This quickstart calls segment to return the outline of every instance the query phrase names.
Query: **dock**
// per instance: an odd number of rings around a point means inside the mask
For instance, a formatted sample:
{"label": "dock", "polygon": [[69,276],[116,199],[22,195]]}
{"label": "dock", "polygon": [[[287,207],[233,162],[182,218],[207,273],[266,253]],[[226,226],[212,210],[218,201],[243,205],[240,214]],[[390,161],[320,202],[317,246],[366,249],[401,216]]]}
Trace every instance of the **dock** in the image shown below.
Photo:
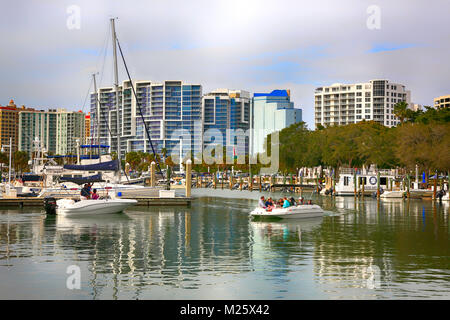
{"label": "dock", "polygon": [[[191,205],[192,199],[191,197],[177,197],[171,198],[149,197],[142,197],[138,198],[132,198],[138,201],[138,206],[180,206],[188,207]],[[43,207],[44,203],[44,198],[30,197],[18,197],[16,198],[4,198],[0,199],[0,207],[16,207],[20,208],[25,207]],[[75,200],[79,199],[79,197],[74,197],[71,199]]]}

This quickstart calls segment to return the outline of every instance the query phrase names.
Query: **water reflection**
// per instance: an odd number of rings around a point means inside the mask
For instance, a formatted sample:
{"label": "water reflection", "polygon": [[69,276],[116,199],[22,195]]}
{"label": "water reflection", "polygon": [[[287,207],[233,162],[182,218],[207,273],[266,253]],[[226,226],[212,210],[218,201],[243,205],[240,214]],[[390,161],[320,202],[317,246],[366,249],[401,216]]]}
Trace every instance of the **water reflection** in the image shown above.
{"label": "water reflection", "polygon": [[[372,199],[336,198],[315,199],[329,214],[322,218],[315,219],[269,222],[251,220],[248,214],[257,202],[253,199],[213,198],[204,197],[196,200],[190,208],[150,208],[136,207],[121,214],[73,218],[58,216],[47,216],[38,210],[0,210],[0,275],[23,293],[27,285],[20,274],[33,275],[36,269],[43,273],[50,264],[54,267],[56,280],[40,282],[49,287],[44,299],[68,295],[64,286],[66,265],[74,264],[82,266],[82,285],[85,290],[77,293],[77,298],[111,299],[176,298],[210,298],[268,299],[279,298],[372,298],[449,297],[449,234],[448,205],[423,201],[376,201]],[[14,297],[11,292],[0,289],[0,298]],[[421,292],[414,290],[414,286],[422,288]]]}

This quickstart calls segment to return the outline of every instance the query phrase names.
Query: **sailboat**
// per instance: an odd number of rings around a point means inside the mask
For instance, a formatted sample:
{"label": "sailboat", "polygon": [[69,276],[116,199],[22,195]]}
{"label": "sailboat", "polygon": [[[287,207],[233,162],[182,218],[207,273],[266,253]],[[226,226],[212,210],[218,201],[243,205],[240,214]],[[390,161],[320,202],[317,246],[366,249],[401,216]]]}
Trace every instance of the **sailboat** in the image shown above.
{"label": "sailboat", "polygon": [[[88,158],[75,165],[65,165],[63,170],[77,171],[79,170],[89,172],[98,171],[114,171],[114,176],[110,176],[100,183],[100,181],[94,181],[93,188],[97,189],[100,195],[108,194],[112,192],[120,193],[125,197],[139,198],[158,197],[160,190],[164,187],[146,187],[142,185],[124,184],[121,178],[121,164],[120,160],[121,152],[120,148],[121,144],[120,139],[120,135],[117,131],[117,151],[118,159],[112,160],[110,156],[100,154],[100,148],[110,146],[104,146],[100,144],[100,134],[98,129],[97,134],[97,145],[87,145],[81,147],[90,147],[99,150],[98,161],[93,158]],[[78,195],[81,189],[78,185],[69,179],[58,179],[59,185],[43,189],[38,197]],[[119,128],[119,116],[118,78],[116,45],[117,41],[115,30],[114,19],[111,19],[111,25],[113,41],[114,73],[115,100],[117,124],[117,128]],[[96,99],[97,128],[100,128],[100,117],[99,96]],[[95,74],[93,76],[94,89],[97,94]],[[150,135],[146,127],[147,134],[151,142]],[[131,83],[132,83],[130,76],[128,75]],[[142,114],[138,103],[139,110]],[[116,183],[112,183],[114,179]]]}

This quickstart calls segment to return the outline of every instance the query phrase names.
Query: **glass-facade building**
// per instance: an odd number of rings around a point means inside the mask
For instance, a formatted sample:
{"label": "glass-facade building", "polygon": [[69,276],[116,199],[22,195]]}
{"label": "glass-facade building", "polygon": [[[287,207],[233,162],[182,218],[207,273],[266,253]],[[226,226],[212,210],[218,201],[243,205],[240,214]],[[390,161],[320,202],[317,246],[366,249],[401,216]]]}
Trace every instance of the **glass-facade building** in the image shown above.
{"label": "glass-facade building", "polygon": [[[121,158],[128,152],[135,151],[152,152],[152,147],[147,135],[144,123],[147,127],[155,152],[161,154],[163,148],[167,149],[167,154],[179,156],[181,151],[184,157],[190,152],[201,148],[201,128],[199,133],[194,132],[196,121],[201,127],[202,115],[201,107],[202,91],[201,85],[195,84],[187,84],[181,81],[165,81],[161,83],[155,83],[148,81],[138,81],[134,83],[137,99],[134,95],[129,81],[124,81],[119,88],[119,128],[121,147]],[[91,93],[91,138],[95,143],[100,135],[100,143],[111,145],[111,151],[117,151],[117,136],[116,132],[117,122],[114,87],[100,88],[96,93]],[[99,106],[96,105],[96,96],[99,96]],[[101,117],[97,119],[97,108]]]}
{"label": "glass-facade building", "polygon": [[[227,147],[226,151],[229,158],[236,156],[249,154],[249,136],[251,100],[249,92],[240,90],[236,91],[224,89],[218,89],[208,94],[203,97],[204,121],[204,132],[209,131],[212,133],[214,129],[219,130],[223,141],[211,141],[209,142]],[[237,136],[241,135],[241,141]]]}
{"label": "glass-facade building", "polygon": [[253,155],[264,152],[265,148],[264,146],[267,135],[277,131],[279,131],[291,125],[302,121],[302,110],[294,107],[294,103],[290,101],[290,90],[274,90],[269,93],[254,93],[253,100],[252,116],[253,120],[253,126],[251,154]]}

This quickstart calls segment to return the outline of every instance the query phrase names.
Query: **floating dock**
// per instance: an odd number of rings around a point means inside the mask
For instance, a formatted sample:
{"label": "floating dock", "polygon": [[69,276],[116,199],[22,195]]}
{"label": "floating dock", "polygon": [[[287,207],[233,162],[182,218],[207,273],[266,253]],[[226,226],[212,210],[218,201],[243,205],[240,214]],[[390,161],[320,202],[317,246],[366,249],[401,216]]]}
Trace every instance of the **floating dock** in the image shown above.
{"label": "floating dock", "polygon": [[[191,204],[192,198],[188,197],[161,198],[161,197],[142,197],[138,198],[132,198],[138,201],[138,206],[148,206],[146,207],[155,206],[182,206],[189,207]],[[19,197],[15,198],[4,198],[0,199],[0,207],[17,207],[21,208],[27,206],[35,206],[43,207],[44,203],[44,198],[28,197]],[[74,200],[79,199],[79,197],[73,197]]]}

